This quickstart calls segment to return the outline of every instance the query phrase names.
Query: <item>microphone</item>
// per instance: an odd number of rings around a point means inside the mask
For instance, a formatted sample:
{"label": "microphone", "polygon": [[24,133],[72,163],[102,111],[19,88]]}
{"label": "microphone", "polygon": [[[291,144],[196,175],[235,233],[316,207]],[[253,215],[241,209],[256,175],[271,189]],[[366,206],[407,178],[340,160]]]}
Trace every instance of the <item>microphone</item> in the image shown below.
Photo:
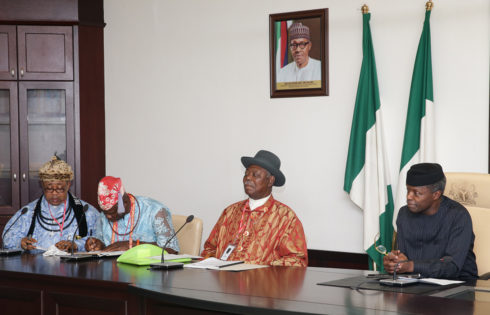
{"label": "microphone", "polygon": [[181,268],[183,267],[183,263],[173,262],[164,262],[164,255],[165,249],[169,243],[182,229],[186,224],[191,222],[194,218],[194,215],[190,215],[186,218],[186,222],[172,235],[172,237],[167,240],[162,249],[161,262],[159,263],[150,264],[150,268],[153,269],[172,269]]}
{"label": "microphone", "polygon": [[409,261],[410,260],[401,260],[403,261],[398,261],[400,262],[396,263],[395,268],[393,274],[393,281],[396,281],[397,279],[397,274],[396,272],[398,268],[401,263],[405,263]]}
{"label": "microphone", "polygon": [[7,235],[9,231],[16,223],[20,218],[22,216],[26,213],[27,213],[28,209],[29,208],[25,207],[21,210],[21,213],[14,221],[9,227],[2,235],[2,243],[0,253],[0,255],[10,255],[17,254],[22,252],[22,249],[19,248],[15,249],[5,249],[4,246],[4,239],[5,235]]}
{"label": "microphone", "polygon": [[[71,252],[71,256],[73,256],[74,252],[74,242],[76,235],[78,232],[80,225],[81,224],[77,224],[77,227],[73,235],[72,240]],[[83,207],[83,211],[81,216],[80,218],[80,222],[85,218],[85,214],[88,209],[88,204],[85,204]]]}

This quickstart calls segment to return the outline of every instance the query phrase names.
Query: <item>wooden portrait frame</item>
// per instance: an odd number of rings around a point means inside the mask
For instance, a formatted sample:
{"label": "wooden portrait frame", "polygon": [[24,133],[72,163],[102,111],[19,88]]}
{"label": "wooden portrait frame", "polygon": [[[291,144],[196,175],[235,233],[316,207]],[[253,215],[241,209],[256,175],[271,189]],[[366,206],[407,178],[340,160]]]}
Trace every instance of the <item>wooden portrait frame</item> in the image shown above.
{"label": "wooden portrait frame", "polygon": [[[328,55],[328,8],[284,13],[270,14],[269,19],[269,39],[270,61],[270,98],[291,97],[318,96],[329,96],[329,91],[328,66],[329,62]],[[288,35],[281,40],[279,36],[285,32],[289,32],[290,27],[295,22],[299,22],[308,27],[310,38],[307,54],[311,63],[307,62],[309,67],[307,76],[310,77],[306,80],[296,80],[293,73],[297,73],[292,68],[296,66],[296,62],[293,58],[293,51],[305,49],[297,46],[291,51],[290,43]],[[318,69],[321,69],[321,79],[318,74]],[[294,57],[300,54],[295,52]],[[297,59],[299,65],[300,59]]]}

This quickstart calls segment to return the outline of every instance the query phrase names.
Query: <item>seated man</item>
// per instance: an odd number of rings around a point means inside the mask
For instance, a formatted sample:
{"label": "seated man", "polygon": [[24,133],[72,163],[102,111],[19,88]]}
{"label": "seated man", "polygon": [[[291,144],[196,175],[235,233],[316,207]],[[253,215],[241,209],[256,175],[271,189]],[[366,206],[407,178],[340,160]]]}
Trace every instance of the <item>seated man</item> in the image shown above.
{"label": "seated man", "polygon": [[82,237],[73,243],[73,250],[84,250],[84,245],[87,236],[94,230],[98,212],[95,208],[89,205],[85,215],[83,207],[87,204],[71,194],[69,190],[73,176],[73,172],[70,166],[64,161],[53,155],[52,160],[40,167],[39,174],[43,195],[26,206],[27,210],[24,215],[20,209],[8,222],[4,231],[8,229],[17,218],[21,216],[8,232],[4,236],[4,242],[5,248],[21,248],[28,250],[39,248],[46,249],[54,244],[60,250],[67,251],[71,249],[74,233]]}
{"label": "seated man", "polygon": [[244,189],[249,198],[231,205],[224,210],[204,245],[204,249],[201,255],[205,257],[215,257],[225,260],[242,260],[248,263],[268,265],[299,266],[307,267],[308,262],[306,241],[302,225],[295,213],[287,206],[275,200],[272,195],[272,186],[282,186],[285,182],[285,178],[280,169],[280,159],[271,152],[261,150],[253,157],[242,157],[241,160],[246,169],[243,179]]}
{"label": "seated man", "polygon": [[[163,247],[167,241],[174,233],[170,211],[164,205],[157,201],[146,197],[135,196],[125,192],[121,179],[109,176],[100,179],[98,190],[98,197],[99,205],[102,210],[98,218],[95,238],[89,238],[85,245],[87,251],[103,250],[106,251],[119,251],[129,249],[136,245],[137,242],[154,244]],[[170,241],[167,250],[170,253],[177,253],[179,249],[176,237]]]}
{"label": "seated man", "polygon": [[475,255],[473,249],[475,237],[473,233],[471,217],[467,210],[459,203],[443,195],[446,183],[446,179],[441,166],[434,163],[420,163],[412,166],[407,173],[407,205],[400,209],[397,219],[397,238],[398,250],[392,252],[384,257],[384,267],[388,272],[393,273],[395,269],[401,273],[412,272],[419,273],[424,277],[428,277],[448,279],[473,279],[478,277]]}

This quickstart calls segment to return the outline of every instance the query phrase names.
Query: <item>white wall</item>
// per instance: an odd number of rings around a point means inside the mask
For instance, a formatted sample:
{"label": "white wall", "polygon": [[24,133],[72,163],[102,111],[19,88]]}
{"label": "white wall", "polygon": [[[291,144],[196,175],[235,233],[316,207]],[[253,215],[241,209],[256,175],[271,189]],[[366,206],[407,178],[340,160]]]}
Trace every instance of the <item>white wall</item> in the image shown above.
{"label": "white wall", "polygon": [[[181,1],[159,0],[105,0],[105,58],[107,174],[122,177],[127,190],[135,194],[150,196],[163,202],[175,213],[194,214],[204,219],[204,239],[208,235],[222,210],[231,203],[245,198],[241,181],[244,170],[239,160],[242,155],[252,156],[260,149],[268,149],[279,155],[287,180],[285,186],[274,190],[275,197],[293,208],[303,221],[309,248],[362,253],[362,212],[352,204],[342,189],[349,136],[362,54],[362,26],[361,5],[367,2],[372,13],[371,24],[384,115],[388,154],[394,184],[399,166],[407,103],[414,60],[424,18],[426,0],[324,1],[270,0],[191,0]],[[465,171],[486,172],[488,163],[490,2],[486,0],[437,0],[431,18],[433,70],[437,123],[436,130],[438,159],[446,171]],[[269,45],[268,22],[269,14],[329,7],[330,97],[315,97],[270,99],[269,94]]]}

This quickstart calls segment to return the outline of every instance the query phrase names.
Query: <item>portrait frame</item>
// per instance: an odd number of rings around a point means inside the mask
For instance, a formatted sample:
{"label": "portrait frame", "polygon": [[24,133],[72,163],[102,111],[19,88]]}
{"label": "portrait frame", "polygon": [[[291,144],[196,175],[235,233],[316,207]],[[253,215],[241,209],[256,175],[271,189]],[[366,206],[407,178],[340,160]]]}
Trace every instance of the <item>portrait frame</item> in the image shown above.
{"label": "portrait frame", "polygon": [[[270,98],[293,97],[318,96],[329,96],[329,86],[328,71],[329,67],[328,50],[328,8],[272,14],[269,15],[269,40],[270,62]],[[299,57],[295,57],[297,53],[292,51],[290,46],[289,35],[283,35],[289,32],[291,25],[296,22],[308,26],[310,37],[309,56],[316,64],[308,62],[310,67],[309,72],[311,73],[311,67],[315,66],[316,76],[303,80],[298,80],[292,79],[292,67],[296,64],[301,65]],[[321,77],[318,81],[318,67],[321,67]],[[297,47],[293,51],[302,49]],[[294,61],[297,58],[298,62]]]}

